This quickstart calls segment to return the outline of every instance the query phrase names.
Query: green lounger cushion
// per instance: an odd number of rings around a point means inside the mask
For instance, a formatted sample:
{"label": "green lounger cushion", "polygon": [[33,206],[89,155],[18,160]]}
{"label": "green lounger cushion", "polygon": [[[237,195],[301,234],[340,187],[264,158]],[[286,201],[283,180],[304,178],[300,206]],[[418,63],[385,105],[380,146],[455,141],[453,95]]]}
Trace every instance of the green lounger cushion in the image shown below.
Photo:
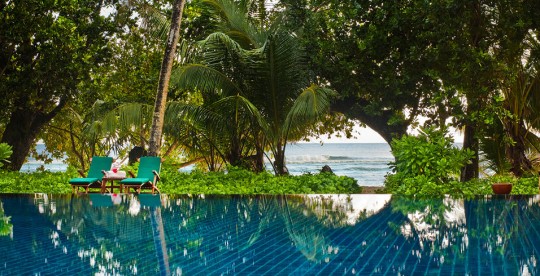
{"label": "green lounger cushion", "polygon": [[128,188],[136,188],[139,193],[141,188],[149,186],[152,190],[152,194],[156,189],[159,193],[159,190],[156,185],[156,184],[159,179],[158,175],[160,171],[161,165],[161,159],[162,158],[158,157],[145,156],[140,158],[140,161],[138,169],[137,176],[133,178],[127,178],[121,181],[120,180],[120,184]]}
{"label": "green lounger cushion", "polygon": [[74,178],[69,180],[69,183],[75,185],[82,185],[86,184],[89,185],[98,181],[101,181],[104,175],[103,175],[102,171],[107,171],[111,169],[113,159],[112,157],[98,156],[93,156],[92,159],[89,170],[86,177],[80,178]]}
{"label": "green lounger cushion", "polygon": [[152,182],[153,179],[147,178],[127,178],[119,182],[122,184],[127,185],[140,185],[148,182]]}
{"label": "green lounger cushion", "polygon": [[93,183],[101,179],[95,178],[74,178],[69,181],[70,184],[84,184]]}
{"label": "green lounger cushion", "polygon": [[152,180],[153,180],[154,176],[154,175],[153,171],[160,172],[161,160],[159,157],[141,157],[141,161],[138,170],[137,178],[148,178]]}

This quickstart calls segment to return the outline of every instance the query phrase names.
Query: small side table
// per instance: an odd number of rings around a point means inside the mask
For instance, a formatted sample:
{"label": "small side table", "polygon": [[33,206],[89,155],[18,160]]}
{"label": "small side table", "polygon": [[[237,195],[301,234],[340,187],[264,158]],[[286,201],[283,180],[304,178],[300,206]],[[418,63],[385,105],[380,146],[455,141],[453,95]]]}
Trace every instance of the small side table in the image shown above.
{"label": "small side table", "polygon": [[[111,172],[113,171],[108,171],[102,179],[101,192],[102,193],[108,192],[108,188],[110,188],[110,193],[114,193],[114,188],[118,188],[122,193],[121,186],[122,185],[114,185],[114,181],[120,181],[126,178],[126,172],[122,171],[118,171],[117,173]],[[108,182],[110,185],[107,187]]]}

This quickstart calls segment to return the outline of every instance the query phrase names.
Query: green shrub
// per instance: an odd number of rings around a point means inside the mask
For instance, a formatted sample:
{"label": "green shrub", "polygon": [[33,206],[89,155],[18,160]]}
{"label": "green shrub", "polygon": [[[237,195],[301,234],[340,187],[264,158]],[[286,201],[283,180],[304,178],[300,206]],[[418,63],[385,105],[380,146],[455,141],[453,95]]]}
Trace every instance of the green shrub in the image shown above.
{"label": "green shrub", "polygon": [[496,175],[483,179],[476,179],[462,184],[468,188],[476,194],[485,195],[494,194],[491,187],[491,183],[506,182],[512,183],[512,190],[511,194],[524,195],[539,194],[539,188],[538,183],[539,179],[537,175],[519,178],[509,175]]}
{"label": "green shrub", "polygon": [[163,193],[172,194],[296,194],[319,193],[360,193],[361,189],[353,178],[324,173],[318,174],[308,174],[297,176],[274,176],[268,172],[256,173],[241,169],[235,168],[229,168],[228,172],[211,172],[203,173],[198,171],[194,171],[190,173],[180,173],[167,168],[162,171],[162,182],[159,187]]}
{"label": "green shrub", "polygon": [[538,176],[533,176],[531,177],[525,177],[517,179],[516,180],[513,184],[512,190],[511,194],[538,194],[539,192],[539,181]]}
{"label": "green shrub", "polygon": [[456,185],[461,168],[465,165],[472,156],[472,152],[468,150],[461,150],[453,146],[453,139],[448,136],[447,130],[439,130],[432,128],[421,129],[419,136],[414,136],[408,135],[392,141],[392,152],[395,158],[395,162],[390,163],[395,173],[386,176],[385,187],[387,191],[396,194],[426,196],[438,196],[457,191],[461,193],[460,187],[453,187]]}
{"label": "green shrub", "polygon": [[67,193],[71,193],[72,189],[68,182],[74,175],[74,171],[70,170],[69,172],[40,172],[28,173],[14,172],[0,171],[0,193],[54,193],[58,194]]}
{"label": "green shrub", "polygon": [[449,137],[447,130],[437,130],[432,128],[421,129],[419,136],[412,136],[408,135],[392,141],[392,152],[396,160],[392,164],[393,169],[407,178],[423,175],[433,181],[441,183],[457,179],[462,168],[472,156],[472,152],[458,149],[453,144],[453,138]]}
{"label": "green shrub", "polygon": [[407,178],[403,180],[403,184],[398,186],[393,192],[396,195],[414,196],[422,198],[439,197],[446,195],[450,195],[456,197],[471,197],[477,195],[489,195],[493,194],[491,184],[497,182],[509,182],[513,184],[513,186],[511,194],[518,195],[531,195],[539,193],[538,176],[524,177],[523,178],[507,177],[502,178],[499,176],[486,178],[476,179],[467,182],[451,181],[447,183],[435,183],[423,176],[419,176],[414,178]]}
{"label": "green shrub", "polygon": [[[309,174],[297,176],[275,176],[267,172],[256,173],[236,168],[231,168],[226,172],[212,172],[204,173],[196,170],[190,173],[182,173],[164,163],[161,175],[161,180],[158,186],[162,193],[171,194],[296,194],[319,193],[360,193],[361,189],[353,178],[325,173],[317,174]],[[0,171],[0,193],[49,193],[60,194],[71,193],[72,189],[68,182],[70,178],[77,177],[75,169],[69,167],[67,172],[41,172],[27,173]]]}

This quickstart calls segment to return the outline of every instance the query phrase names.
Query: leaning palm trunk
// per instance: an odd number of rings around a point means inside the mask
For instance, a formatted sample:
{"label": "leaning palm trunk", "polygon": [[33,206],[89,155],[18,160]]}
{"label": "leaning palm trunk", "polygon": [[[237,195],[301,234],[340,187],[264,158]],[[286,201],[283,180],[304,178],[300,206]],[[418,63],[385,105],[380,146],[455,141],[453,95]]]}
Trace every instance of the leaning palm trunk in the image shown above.
{"label": "leaning palm trunk", "polygon": [[158,156],[161,146],[162,134],[165,110],[168,90],[171,73],[176,51],[176,47],[179,40],[179,34],[182,16],[185,0],[175,0],[171,21],[171,25],[161,69],[157,93],[153,118],[149,144],[149,156]]}
{"label": "leaning palm trunk", "polygon": [[242,155],[240,143],[238,137],[234,135],[231,140],[230,150],[228,155],[227,157],[229,164],[230,164],[234,166],[241,166],[242,160]]}
{"label": "leaning palm trunk", "polygon": [[256,172],[263,172],[265,169],[264,158],[265,154],[264,145],[264,138],[261,138],[261,135],[259,135],[254,139],[256,140],[255,145],[256,149],[256,153],[254,157],[253,166],[253,170]]}
{"label": "leaning palm trunk", "polygon": [[276,175],[287,175],[288,171],[285,164],[285,148],[287,146],[278,141],[277,146],[277,150],[275,154],[274,169]]}

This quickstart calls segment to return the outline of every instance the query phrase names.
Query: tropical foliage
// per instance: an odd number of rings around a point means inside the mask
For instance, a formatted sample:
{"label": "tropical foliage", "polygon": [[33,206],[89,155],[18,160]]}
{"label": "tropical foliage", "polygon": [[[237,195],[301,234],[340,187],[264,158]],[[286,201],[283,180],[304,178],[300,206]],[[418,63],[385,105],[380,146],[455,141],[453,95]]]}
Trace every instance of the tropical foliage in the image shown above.
{"label": "tropical foliage", "polygon": [[[20,169],[37,137],[60,112],[79,98],[92,97],[93,92],[82,88],[82,84],[94,81],[92,74],[93,70],[106,63],[111,56],[108,44],[127,22],[121,18],[125,15],[115,1],[64,1],[60,2],[50,1],[0,1],[0,81],[0,93],[2,97],[2,110],[0,116],[1,141],[9,144],[14,148],[8,167],[13,170]],[[107,17],[101,15],[102,9],[115,6],[116,12]]]}
{"label": "tropical foliage", "polygon": [[[265,161],[278,176],[287,174],[285,155],[287,144],[307,137],[347,128],[349,119],[371,127],[393,146],[396,174],[388,177],[388,190],[399,191],[398,187],[407,187],[407,193],[413,193],[413,187],[437,187],[443,183],[469,180],[479,176],[480,157],[494,172],[525,176],[534,171],[540,146],[539,133],[540,4],[535,0],[513,1],[389,1],[283,0],[269,5],[270,1],[195,0],[186,2],[177,50],[169,56],[172,66],[168,89],[166,110],[157,112],[164,116],[163,135],[151,135],[153,106],[164,52],[168,39],[173,5],[147,1],[27,2],[0,1],[0,71],[0,92],[4,95],[0,119],[1,141],[10,145],[13,152],[5,168],[18,171],[36,142],[42,139],[51,155],[35,156],[39,159],[64,158],[70,165],[84,169],[92,155],[125,155],[134,146],[147,148],[151,140],[162,146],[158,154],[173,159],[178,166],[195,163],[203,171],[225,171],[230,165],[256,172],[266,172]],[[424,125],[444,129],[449,125],[465,131],[464,151],[457,153],[446,138],[429,130],[415,138],[406,135],[409,127],[418,128],[425,117]]]}
{"label": "tropical foliage", "polygon": [[[497,101],[501,96],[501,90],[507,90],[510,84],[515,82],[522,61],[528,64],[525,71],[533,78],[536,71],[530,64],[538,64],[537,52],[534,45],[538,43],[538,1],[509,2],[505,1],[392,1],[281,1],[289,24],[302,25],[306,34],[304,42],[309,50],[313,68],[321,78],[325,78],[340,95],[334,107],[352,118],[356,118],[371,127],[389,142],[407,133],[407,126],[415,125],[420,115],[429,118],[425,124],[440,126],[451,124],[464,131],[464,147],[473,150],[474,156],[462,171],[462,181],[479,176],[479,146],[482,138],[498,135],[491,126],[497,120],[515,111],[504,112],[497,108]],[[519,165],[513,170],[519,173],[523,165],[528,166],[521,153],[511,153],[517,151],[523,152],[519,139],[507,137],[504,157]],[[531,113],[527,117],[535,120],[539,116]],[[531,130],[531,125],[527,123],[525,129]]]}
{"label": "tropical foliage", "polygon": [[[274,176],[267,172],[257,174],[249,171],[231,167],[227,172],[206,172],[197,171],[190,173],[180,173],[176,171],[174,164],[165,164],[161,174],[162,180],[157,184],[163,194],[334,194],[349,194],[362,193],[362,188],[358,186],[356,180],[345,176],[338,176],[326,173],[301,175],[297,176]],[[487,195],[492,194],[491,183],[501,180],[497,178],[488,178],[465,182],[452,181],[443,183],[437,183],[433,181],[426,181],[422,182],[425,177],[416,177],[392,186],[387,185],[385,192],[426,198],[439,197],[449,194],[459,197],[468,197],[476,195]],[[72,189],[68,183],[71,178],[79,176],[73,168],[65,172],[42,172],[28,173],[0,171],[0,193],[35,193],[68,194],[72,193]],[[538,176],[505,179],[513,184],[512,194],[538,194]]]}
{"label": "tropical foliage", "polygon": [[4,164],[4,162],[9,162],[8,159],[11,155],[12,153],[12,149],[10,145],[6,143],[0,143],[0,168],[2,168]]}
{"label": "tropical foliage", "polygon": [[[321,194],[334,193],[352,194],[361,193],[362,189],[357,184],[356,180],[349,177],[341,176],[325,173],[278,177],[266,172],[259,174],[236,168],[230,167],[227,172],[204,173],[199,171],[191,173],[179,173],[172,165],[165,165],[161,175],[162,179],[158,184],[161,192],[168,194],[308,194],[317,193]],[[74,169],[69,169],[67,173],[61,172],[54,173],[50,172],[43,172],[27,173],[0,171],[0,193],[43,193],[66,194],[72,193],[72,189],[69,184],[69,179],[79,176]]]}
{"label": "tropical foliage", "polygon": [[[448,188],[440,190],[440,186],[446,186],[450,187],[458,183],[460,171],[472,156],[472,152],[467,149],[459,149],[455,147],[453,139],[449,137],[446,129],[438,130],[434,128],[422,129],[417,136],[408,135],[392,141],[392,151],[396,161],[391,164],[395,173],[387,176],[386,185],[387,190],[400,194],[413,195],[431,195],[432,191],[436,191],[444,194],[448,192]],[[449,194],[457,194],[454,191]]]}
{"label": "tropical foliage", "polygon": [[411,135],[405,136],[400,139],[394,139],[392,142],[392,149],[395,160],[392,165],[395,170],[404,177],[414,177],[423,175],[439,183],[447,182],[451,180],[457,180],[461,169],[471,157],[472,153],[467,149],[461,150],[455,147],[453,138],[449,137],[446,129],[440,130],[432,128],[421,129],[419,134],[415,136]]}
{"label": "tropical foliage", "polygon": [[[329,106],[330,90],[308,83],[306,64],[303,62],[301,48],[292,34],[279,31],[268,31],[263,42],[254,41],[260,34],[250,40],[263,46],[248,50],[242,48],[240,44],[224,33],[214,33],[201,43],[201,64],[190,64],[181,68],[175,83],[182,89],[194,89],[202,92],[204,103],[201,108],[187,106],[179,113],[196,121],[207,120],[219,120],[212,122],[206,122],[204,131],[218,146],[210,145],[209,152],[219,152],[222,160],[226,160],[228,164],[237,166],[242,164],[242,160],[255,154],[256,170],[261,171],[263,151],[268,148],[274,157],[273,167],[277,174],[286,174],[284,159],[287,142],[301,139],[311,125],[324,116]],[[199,113],[194,115],[184,115],[191,111]],[[209,168],[216,168],[214,164],[210,163]]]}
{"label": "tropical foliage", "polygon": [[165,177],[161,192],[169,194],[317,194],[340,193],[345,194],[360,193],[361,189],[357,184],[356,180],[352,178],[325,173],[317,174],[310,174],[298,176],[274,176],[267,172],[257,174],[249,171],[230,168],[227,173],[222,172],[204,173],[200,172],[176,174],[172,173]]}

